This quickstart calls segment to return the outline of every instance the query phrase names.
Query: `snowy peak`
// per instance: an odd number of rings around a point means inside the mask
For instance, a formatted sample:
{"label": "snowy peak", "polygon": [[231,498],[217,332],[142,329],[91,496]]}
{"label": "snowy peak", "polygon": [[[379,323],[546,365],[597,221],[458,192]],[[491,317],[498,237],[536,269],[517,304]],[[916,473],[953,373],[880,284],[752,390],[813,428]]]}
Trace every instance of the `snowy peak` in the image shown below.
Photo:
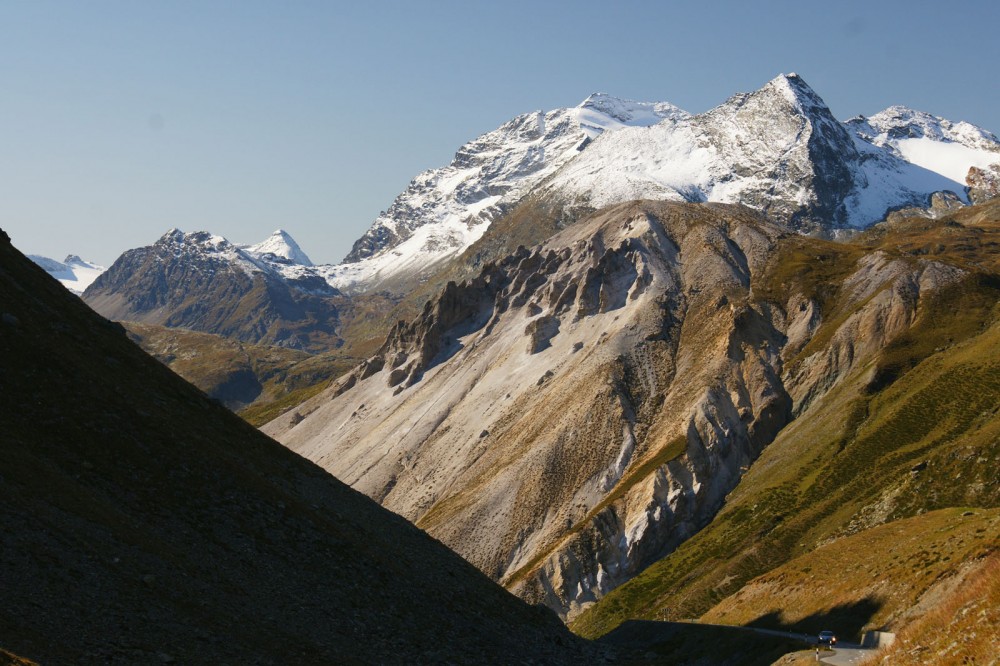
{"label": "snowy peak", "polygon": [[828,107],[819,95],[796,73],[782,74],[773,79],[761,89],[760,94],[775,93],[780,94],[789,103],[804,113],[810,114],[818,112],[822,114],[830,115]]}
{"label": "snowy peak", "polygon": [[491,222],[512,209],[529,192],[583,152],[597,136],[689,117],[687,113],[669,103],[633,102],[597,92],[575,107],[525,113],[461,146],[450,165],[420,173],[354,245],[342,264],[330,272],[330,282],[341,289],[362,282],[371,287],[393,280],[413,278],[445,259],[459,254],[482,236]]}
{"label": "snowy peak", "polygon": [[896,104],[868,118],[859,116],[850,120],[846,123],[860,133],[867,135],[872,142],[881,146],[892,140],[926,138],[943,142],[957,142],[972,148],[995,150],[1000,142],[993,133],[964,121],[953,122],[944,118]]}
{"label": "snowy peak", "polygon": [[228,257],[239,254],[239,248],[223,237],[206,231],[184,232],[175,227],[167,232],[155,243],[154,247],[171,249],[175,252],[199,252],[208,255],[222,255]]}
{"label": "snowy peak", "polygon": [[284,229],[276,229],[269,238],[258,244],[249,247],[245,250],[255,256],[262,257],[270,255],[266,258],[284,263],[290,263],[313,267],[313,263],[291,236]]}
{"label": "snowy peak", "polygon": [[105,267],[81,259],[78,255],[70,254],[61,262],[40,255],[28,255],[29,259],[38,265],[72,292],[79,295],[105,271]]}
{"label": "snowy peak", "polygon": [[780,75],[755,92],[737,94],[721,105],[707,112],[704,117],[717,123],[736,124],[759,135],[767,135],[786,142],[813,141],[821,140],[837,144],[837,148],[852,151],[852,143],[848,133],[841,123],[837,121],[822,98],[797,74]]}
{"label": "snowy peak", "polygon": [[912,164],[951,180],[953,190],[960,193],[965,185],[970,168],[986,169],[1000,161],[1000,141],[993,133],[964,121],[956,122],[902,106],[892,106],[870,117],[856,116],[844,124],[862,140]]}
{"label": "snowy peak", "polygon": [[691,114],[668,102],[649,103],[622,99],[603,93],[593,93],[575,108],[581,110],[591,110],[604,115],[623,125],[638,126],[648,126],[659,122],[667,118],[673,119],[687,117]]}

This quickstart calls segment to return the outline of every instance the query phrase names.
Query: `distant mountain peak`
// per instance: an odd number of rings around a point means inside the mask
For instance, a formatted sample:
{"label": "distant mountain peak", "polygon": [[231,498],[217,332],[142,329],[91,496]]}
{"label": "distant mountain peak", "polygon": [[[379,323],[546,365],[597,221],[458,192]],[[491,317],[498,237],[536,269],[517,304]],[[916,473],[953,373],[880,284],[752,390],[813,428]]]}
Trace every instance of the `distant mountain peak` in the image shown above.
{"label": "distant mountain peak", "polygon": [[73,254],[68,254],[62,263],[47,257],[36,255],[28,255],[28,257],[73,293],[80,295],[99,275],[105,271],[105,267],[83,260],[80,256]]}
{"label": "distant mountain peak", "polygon": [[251,254],[260,255],[268,254],[288,260],[289,262],[305,266],[313,266],[314,264],[288,232],[280,228],[274,231],[266,240],[245,249]]}

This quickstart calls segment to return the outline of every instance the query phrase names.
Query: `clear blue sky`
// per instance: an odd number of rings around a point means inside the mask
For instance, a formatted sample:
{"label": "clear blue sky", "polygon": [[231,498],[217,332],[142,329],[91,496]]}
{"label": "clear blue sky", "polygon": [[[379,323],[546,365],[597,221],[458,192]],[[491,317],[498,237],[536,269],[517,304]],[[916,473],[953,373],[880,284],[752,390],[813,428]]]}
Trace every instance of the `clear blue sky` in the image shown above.
{"label": "clear blue sky", "polygon": [[575,105],[595,90],[637,100],[671,102],[693,113],[708,110],[736,92],[757,89],[780,72],[799,72],[841,119],[901,104],[956,120],[968,120],[1000,134],[999,12],[993,0],[965,2],[881,1],[668,2],[420,1],[393,2],[152,0],[90,1],[0,0],[0,223],[21,250],[61,259],[70,251],[108,266],[123,250],[153,242],[169,228],[212,231],[238,242],[258,242],[279,226],[288,230],[316,262],[337,262],[418,171],[448,163],[459,145],[523,112]]}

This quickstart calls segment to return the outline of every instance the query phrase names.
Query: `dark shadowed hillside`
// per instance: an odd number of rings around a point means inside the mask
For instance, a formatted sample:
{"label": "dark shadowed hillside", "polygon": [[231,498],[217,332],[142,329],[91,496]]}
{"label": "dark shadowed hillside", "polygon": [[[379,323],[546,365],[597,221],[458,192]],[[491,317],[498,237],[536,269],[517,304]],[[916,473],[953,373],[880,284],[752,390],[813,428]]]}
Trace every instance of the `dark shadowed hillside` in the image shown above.
{"label": "dark shadowed hillside", "polygon": [[118,325],[108,323],[16,251],[4,234],[0,239],[0,509],[1,646],[12,653],[43,664],[106,663],[318,664],[325,663],[590,663],[599,660],[589,646],[572,636],[551,613],[521,603],[431,538],[251,428],[138,349]]}

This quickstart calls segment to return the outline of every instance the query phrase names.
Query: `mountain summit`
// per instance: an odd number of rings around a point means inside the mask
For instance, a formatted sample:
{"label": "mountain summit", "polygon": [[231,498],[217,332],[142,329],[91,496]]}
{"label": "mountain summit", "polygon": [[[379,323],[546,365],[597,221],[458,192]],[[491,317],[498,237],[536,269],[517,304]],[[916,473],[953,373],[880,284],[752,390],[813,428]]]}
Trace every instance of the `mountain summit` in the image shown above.
{"label": "mountain summit", "polygon": [[81,259],[78,255],[70,254],[61,262],[40,255],[28,255],[28,258],[41,267],[72,292],[78,295],[82,294],[105,269],[104,267]]}
{"label": "mountain summit", "polygon": [[278,228],[270,237],[260,243],[246,248],[247,252],[256,256],[268,256],[273,261],[282,261],[305,266],[313,266],[313,263],[287,231]]}
{"label": "mountain summit", "polygon": [[596,136],[626,127],[642,127],[687,114],[671,104],[634,102],[596,92],[576,107],[526,113],[460,147],[450,165],[420,173],[355,244],[342,265],[335,268],[331,281],[342,288],[362,282],[371,287],[396,277],[418,274],[459,253],[481,237],[492,221],[503,215],[540,183],[582,152]]}

